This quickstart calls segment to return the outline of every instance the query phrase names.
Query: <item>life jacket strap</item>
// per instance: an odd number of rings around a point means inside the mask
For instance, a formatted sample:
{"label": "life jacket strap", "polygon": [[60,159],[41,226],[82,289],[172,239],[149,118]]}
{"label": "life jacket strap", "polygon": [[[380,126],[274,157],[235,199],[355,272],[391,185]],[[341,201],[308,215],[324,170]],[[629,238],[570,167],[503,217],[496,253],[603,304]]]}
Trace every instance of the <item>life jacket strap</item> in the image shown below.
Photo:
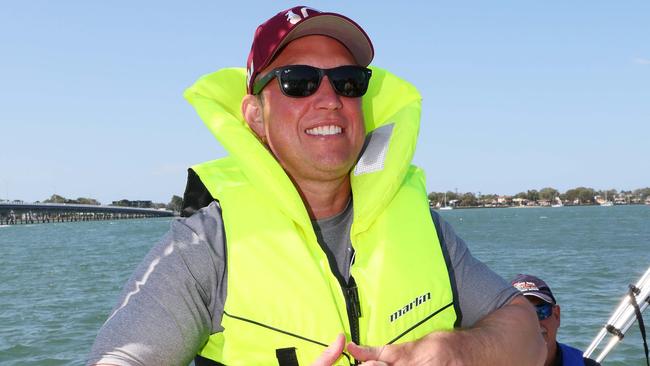
{"label": "life jacket strap", "polygon": [[280,366],[299,366],[296,353],[296,349],[294,346],[290,348],[286,348],[276,349],[276,356],[278,360]]}

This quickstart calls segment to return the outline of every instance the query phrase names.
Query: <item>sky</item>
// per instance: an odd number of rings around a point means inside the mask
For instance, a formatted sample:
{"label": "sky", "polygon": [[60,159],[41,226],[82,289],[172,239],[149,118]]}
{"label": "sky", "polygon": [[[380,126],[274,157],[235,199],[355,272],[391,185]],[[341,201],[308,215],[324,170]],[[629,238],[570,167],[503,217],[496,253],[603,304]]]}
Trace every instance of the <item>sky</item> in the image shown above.
{"label": "sky", "polygon": [[426,170],[428,190],[507,194],[551,186],[563,192],[578,185],[601,189],[631,190],[650,186],[650,3],[646,0],[616,1],[525,1],[425,2],[307,1],[300,3],[281,1],[33,1],[6,2],[0,10],[0,198],[32,202],[46,199],[55,193],[68,198],[92,197],[105,204],[121,199],[168,202],[173,195],[183,195],[188,167],[226,154],[181,94],[200,76],[225,67],[244,66],[256,26],[276,13],[297,4],[342,13],[357,21],[372,38],[376,54],[373,63],[413,83],[423,96],[420,136],[414,162]]}

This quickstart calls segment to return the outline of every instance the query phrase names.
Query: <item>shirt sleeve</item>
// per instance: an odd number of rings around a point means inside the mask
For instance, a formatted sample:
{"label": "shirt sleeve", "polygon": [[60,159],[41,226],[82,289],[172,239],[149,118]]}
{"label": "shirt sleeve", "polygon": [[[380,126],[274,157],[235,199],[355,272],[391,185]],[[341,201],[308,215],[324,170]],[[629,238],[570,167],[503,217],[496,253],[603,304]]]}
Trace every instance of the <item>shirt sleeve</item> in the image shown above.
{"label": "shirt sleeve", "polygon": [[443,244],[446,248],[452,268],[454,280],[456,285],[460,310],[462,315],[461,327],[470,327],[490,313],[508,303],[514,296],[518,295],[518,291],[496,273],[472,255],[465,242],[455,232],[451,225],[441,218],[439,214],[432,210],[431,214],[434,221],[439,223],[438,228],[440,228]]}
{"label": "shirt sleeve", "polygon": [[88,365],[103,363],[115,365],[188,365],[212,333],[224,330],[220,326],[225,296],[225,264],[223,226],[218,205],[214,203],[188,218],[174,221],[165,237],[148,254],[127,282],[112,314],[100,329],[87,361]]}

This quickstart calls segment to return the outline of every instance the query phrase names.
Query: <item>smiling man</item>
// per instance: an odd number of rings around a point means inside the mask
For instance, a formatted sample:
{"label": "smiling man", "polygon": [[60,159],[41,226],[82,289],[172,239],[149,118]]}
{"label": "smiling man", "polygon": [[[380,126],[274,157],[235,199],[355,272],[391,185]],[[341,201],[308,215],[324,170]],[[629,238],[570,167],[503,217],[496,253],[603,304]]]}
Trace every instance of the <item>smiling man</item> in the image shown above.
{"label": "smiling man", "polygon": [[186,364],[194,358],[197,365],[352,365],[361,361],[368,365],[542,365],[545,352],[532,306],[515,289],[473,257],[449,225],[429,209],[423,171],[410,164],[418,135],[421,97],[412,85],[381,69],[369,66],[375,53],[369,37],[358,24],[341,14],[322,12],[306,7],[296,7],[279,12],[256,29],[246,69],[224,69],[202,78],[184,94],[210,130],[229,153],[227,157],[191,167],[183,203],[185,219],[174,222],[167,236],[151,251],[129,281],[115,309],[98,334],[88,364],[125,365]]}
{"label": "smiling man", "polygon": [[[244,97],[242,104],[243,115],[250,127],[268,148],[299,190],[312,218],[325,218],[342,212],[350,198],[350,183],[349,174],[359,155],[365,139],[365,130],[360,95],[367,86],[371,74],[370,70],[356,64],[355,58],[343,44],[331,37],[320,35],[307,35],[288,43],[262,73],[263,77],[254,84],[254,93]],[[286,86],[295,78],[313,78],[312,85],[302,84],[311,82],[299,80],[297,85]],[[292,90],[306,88],[297,96],[292,95]],[[352,93],[357,97],[346,97],[338,94]]]}

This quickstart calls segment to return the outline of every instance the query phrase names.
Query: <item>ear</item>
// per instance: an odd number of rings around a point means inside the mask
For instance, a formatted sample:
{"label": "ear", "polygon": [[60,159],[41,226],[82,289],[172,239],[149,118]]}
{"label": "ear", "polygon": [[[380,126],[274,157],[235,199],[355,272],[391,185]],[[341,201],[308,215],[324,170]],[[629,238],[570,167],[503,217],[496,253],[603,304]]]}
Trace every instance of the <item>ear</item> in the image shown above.
{"label": "ear", "polygon": [[560,317],[561,313],[560,307],[559,305],[555,305],[553,308],[553,312],[552,316],[553,316],[557,319],[558,325],[560,324],[561,316]]}
{"label": "ear", "polygon": [[263,106],[261,102],[257,96],[248,94],[242,99],[242,114],[245,120],[248,125],[262,141],[266,140],[266,136],[264,125],[263,110]]}

